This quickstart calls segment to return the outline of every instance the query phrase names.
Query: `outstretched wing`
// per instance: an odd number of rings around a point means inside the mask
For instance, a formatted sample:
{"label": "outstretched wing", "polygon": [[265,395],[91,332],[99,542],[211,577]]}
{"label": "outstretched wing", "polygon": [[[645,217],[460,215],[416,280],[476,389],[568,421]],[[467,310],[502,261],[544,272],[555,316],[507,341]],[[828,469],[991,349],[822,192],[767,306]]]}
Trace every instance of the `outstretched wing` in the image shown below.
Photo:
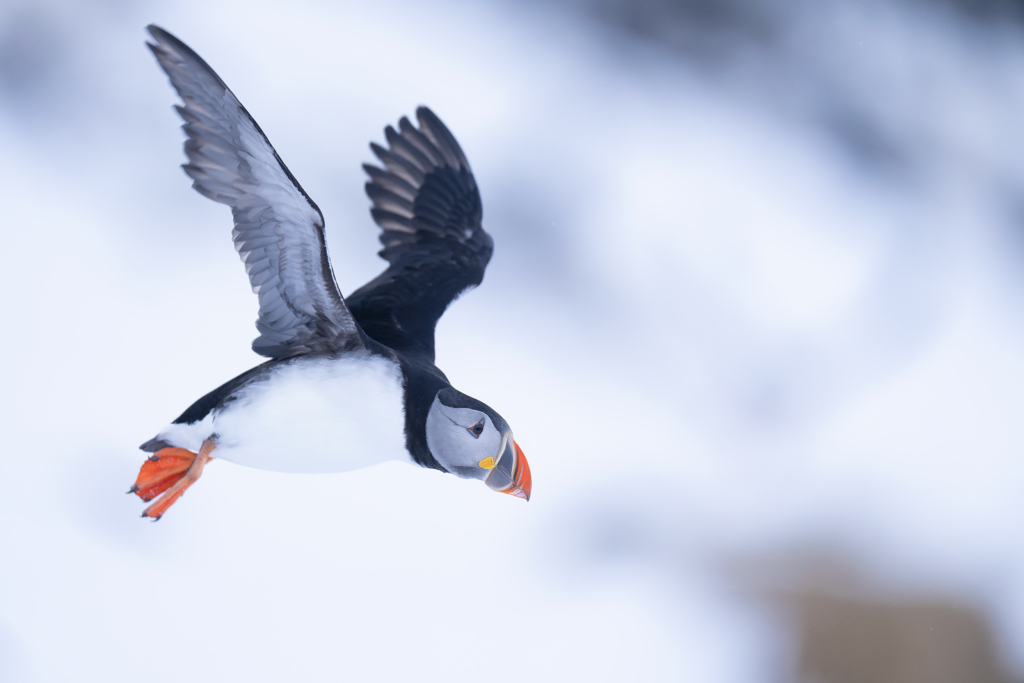
{"label": "outstretched wing", "polygon": [[185,44],[161,28],[151,25],[147,29],[157,43],[148,45],[185,104],[175,107],[185,122],[183,126],[188,138],[184,146],[189,162],[182,167],[194,181],[193,188],[210,199],[231,206],[234,222],[233,239],[259,300],[259,314],[256,325],[261,335],[253,341],[254,352],[275,359],[315,352],[333,352],[363,342],[357,325],[338,290],[326,251],[323,215],[286,167],[258,125],[214,71]]}
{"label": "outstretched wing", "polygon": [[363,165],[370,178],[365,190],[373,203],[371,214],[382,230],[380,239],[385,248],[379,253],[391,265],[380,275],[348,297],[348,305],[366,334],[393,349],[434,360],[434,326],[448,305],[463,291],[480,283],[493,250],[493,239],[482,229],[482,203],[470,166],[456,140],[436,115],[426,107],[417,108],[418,130],[403,116],[397,131],[389,125],[385,130],[389,149],[371,143],[371,149],[385,168]]}

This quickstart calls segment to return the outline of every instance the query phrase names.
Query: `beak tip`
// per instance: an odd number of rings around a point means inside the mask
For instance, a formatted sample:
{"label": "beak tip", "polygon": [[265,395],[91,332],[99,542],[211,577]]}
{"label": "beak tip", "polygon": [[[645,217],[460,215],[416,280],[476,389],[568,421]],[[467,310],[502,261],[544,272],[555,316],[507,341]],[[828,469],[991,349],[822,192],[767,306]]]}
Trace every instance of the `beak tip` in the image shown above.
{"label": "beak tip", "polygon": [[532,492],[532,475],[529,464],[524,454],[518,444],[513,442],[519,456],[521,463],[521,468],[519,474],[519,479],[518,483],[526,501],[529,502]]}
{"label": "beak tip", "polygon": [[528,502],[530,500],[532,491],[532,475],[527,459],[518,445],[514,440],[512,442],[517,454],[515,472],[513,480],[508,488],[501,490],[501,492],[523,499]]}

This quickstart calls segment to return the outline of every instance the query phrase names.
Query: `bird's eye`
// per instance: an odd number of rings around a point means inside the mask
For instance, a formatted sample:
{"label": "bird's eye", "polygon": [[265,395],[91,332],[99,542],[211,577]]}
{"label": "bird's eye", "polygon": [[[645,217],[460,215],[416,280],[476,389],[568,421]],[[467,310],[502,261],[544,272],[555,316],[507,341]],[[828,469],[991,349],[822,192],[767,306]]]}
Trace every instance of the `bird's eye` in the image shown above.
{"label": "bird's eye", "polygon": [[467,430],[475,437],[473,438],[478,438],[483,431],[484,427],[484,420],[482,419],[477,423]]}

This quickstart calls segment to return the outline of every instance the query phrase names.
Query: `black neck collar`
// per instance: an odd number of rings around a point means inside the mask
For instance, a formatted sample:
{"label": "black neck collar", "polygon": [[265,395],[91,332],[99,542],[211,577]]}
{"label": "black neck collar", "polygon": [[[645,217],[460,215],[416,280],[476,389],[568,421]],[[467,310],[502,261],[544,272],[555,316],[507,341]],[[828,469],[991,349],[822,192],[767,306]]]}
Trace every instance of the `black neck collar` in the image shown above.
{"label": "black neck collar", "polygon": [[431,361],[408,355],[397,354],[405,382],[405,394],[404,398],[406,447],[413,460],[421,466],[447,472],[431,453],[427,445],[426,436],[426,422],[428,413],[438,391],[451,386],[444,374]]}

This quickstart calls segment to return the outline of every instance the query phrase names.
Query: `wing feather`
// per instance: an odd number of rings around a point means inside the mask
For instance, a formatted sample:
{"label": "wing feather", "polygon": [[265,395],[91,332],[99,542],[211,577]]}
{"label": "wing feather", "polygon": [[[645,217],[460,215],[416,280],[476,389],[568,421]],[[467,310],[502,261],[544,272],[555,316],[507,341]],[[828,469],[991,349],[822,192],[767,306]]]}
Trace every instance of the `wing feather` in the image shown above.
{"label": "wing feather", "polygon": [[371,143],[371,149],[378,158],[384,163],[387,170],[405,180],[414,187],[418,188],[423,185],[424,177],[423,170],[419,168],[410,160],[392,153],[392,152],[381,147],[375,143]]}
{"label": "wing feather", "polygon": [[388,148],[372,143],[371,150],[384,166],[363,165],[370,179],[365,189],[372,202],[371,216],[382,229],[380,239],[385,248],[379,253],[390,265],[381,275],[348,297],[348,304],[363,330],[377,341],[402,352],[434,360],[434,327],[448,305],[463,291],[480,283],[494,247],[490,236],[483,230],[481,198],[466,157],[452,134],[430,110],[421,106],[417,111],[418,129],[405,117],[400,118],[397,131],[392,125],[384,129]]}
{"label": "wing feather", "polygon": [[416,194],[416,187],[404,180],[382,169],[368,164],[364,164],[363,169],[370,177],[374,184],[406,199],[410,201],[414,201]]}
{"label": "wing feather", "polygon": [[284,358],[309,353],[329,353],[362,344],[362,333],[338,290],[326,251],[323,215],[285,166],[261,129],[216,73],[194,52],[174,36],[155,25],[147,28],[156,43],[147,43],[184,103],[175,107],[182,119],[187,137],[184,148],[188,162],[182,166],[198,193],[231,207],[234,220],[233,240],[261,305],[256,325],[261,335],[252,343],[255,352],[271,358]]}

